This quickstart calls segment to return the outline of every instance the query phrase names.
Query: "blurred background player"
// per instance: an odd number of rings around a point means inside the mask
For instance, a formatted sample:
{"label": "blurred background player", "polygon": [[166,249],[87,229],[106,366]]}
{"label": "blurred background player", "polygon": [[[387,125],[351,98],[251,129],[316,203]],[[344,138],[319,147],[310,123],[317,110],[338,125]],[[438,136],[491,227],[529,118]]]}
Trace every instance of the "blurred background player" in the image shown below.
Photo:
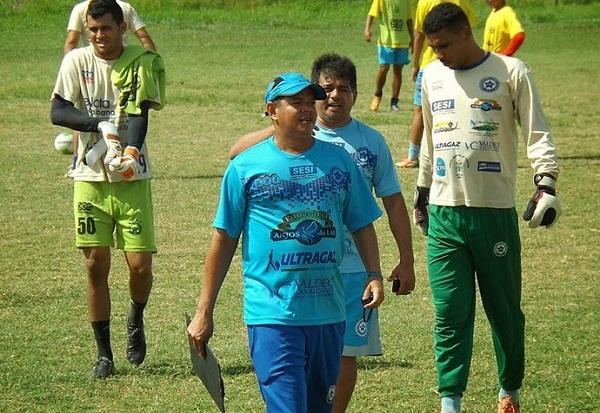
{"label": "blurred background player", "polygon": [[383,90],[390,65],[393,71],[390,107],[391,111],[399,111],[398,98],[402,82],[402,67],[409,63],[409,48],[412,48],[413,40],[413,12],[410,0],[373,0],[366,21],[364,32],[364,37],[367,42],[371,42],[372,34],[371,27],[374,19],[379,17],[379,28],[378,53],[379,71],[376,78],[376,89],[370,107],[371,111],[378,111],[383,95]]}
{"label": "blurred background player", "polygon": [[[433,7],[445,1],[443,0],[419,0],[417,6],[415,16],[412,78],[415,83],[413,103],[413,113],[410,131],[407,158],[395,164],[401,168],[414,168],[418,167],[418,163],[420,147],[423,131],[423,123],[421,103],[421,82],[423,69],[432,61],[436,59],[435,54],[425,42],[425,36],[423,33],[423,22],[426,16]],[[469,0],[451,0],[447,2],[456,4],[464,10],[472,27],[475,22],[475,15],[473,11]]]}
{"label": "blurred background player", "polygon": [[[75,5],[72,10],[69,19],[67,29],[67,35],[64,45],[64,54],[65,54],[77,47],[81,43],[82,46],[90,46],[89,34],[87,30],[86,12],[90,0],[87,0]],[[130,31],[134,33],[144,48],[154,51],[156,51],[155,43],[146,28],[146,26],[132,5],[124,1],[116,0],[123,12],[124,21],[127,25],[128,30],[123,33],[122,38],[124,47],[128,45],[128,32]],[[72,171],[75,167],[77,157],[78,131],[72,131],[73,136],[72,141],[73,153],[72,162],[67,171],[67,176],[71,176]]]}
{"label": "blurred background player", "polygon": [[499,53],[504,55],[511,56],[516,52],[525,40],[525,32],[514,11],[511,7],[507,6],[505,0],[486,0],[492,9],[486,21],[484,35],[483,49],[492,52]]}
{"label": "blurred background player", "polygon": [[534,173],[535,192],[522,216],[530,228],[553,225],[561,214],[555,188],[559,170],[553,137],[544,116],[539,97],[528,66],[518,59],[484,51],[476,42],[464,11],[454,4],[444,3],[433,8],[425,19],[423,27],[428,43],[439,58],[425,68],[422,81],[424,133],[418,176],[415,221],[427,235],[427,263],[435,314],[433,331],[435,360],[442,413],[459,413],[462,396],[467,387],[472,354],[477,288],[491,329],[499,384],[498,413],[520,413],[519,394],[525,371],[525,318],[521,309],[522,270],[518,217],[515,208],[517,168],[519,153],[519,126]]}

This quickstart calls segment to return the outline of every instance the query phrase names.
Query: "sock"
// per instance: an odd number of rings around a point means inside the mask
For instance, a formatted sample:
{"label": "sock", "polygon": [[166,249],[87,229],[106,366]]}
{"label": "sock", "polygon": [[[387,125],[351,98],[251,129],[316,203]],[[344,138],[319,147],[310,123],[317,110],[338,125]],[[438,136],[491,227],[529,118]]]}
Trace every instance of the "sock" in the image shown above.
{"label": "sock", "polygon": [[130,304],[130,308],[128,314],[127,321],[128,319],[128,324],[132,325],[139,326],[143,323],[143,312],[145,307],[147,303],[146,302],[142,303],[138,303],[131,299]]}
{"label": "sock", "polygon": [[410,144],[409,142],[408,153],[408,158],[412,160],[418,160],[419,156],[420,149],[420,145],[416,145],[411,142]]}
{"label": "sock", "polygon": [[381,98],[383,94],[383,92],[378,92],[374,93],[375,98],[376,97],[380,97]]}
{"label": "sock", "polygon": [[499,399],[506,396],[510,397],[513,401],[514,403],[519,404],[519,389],[510,391],[500,388],[499,395]]}
{"label": "sock", "polygon": [[399,99],[397,98],[391,98],[390,103],[391,107],[393,105],[397,105],[399,101]]}
{"label": "sock", "polygon": [[98,350],[98,357],[105,357],[113,361],[113,355],[110,344],[110,320],[104,320],[102,321],[92,321],[91,323]]}
{"label": "sock", "polygon": [[460,413],[461,406],[461,396],[457,395],[448,396],[442,397],[441,402],[441,409],[442,413]]}

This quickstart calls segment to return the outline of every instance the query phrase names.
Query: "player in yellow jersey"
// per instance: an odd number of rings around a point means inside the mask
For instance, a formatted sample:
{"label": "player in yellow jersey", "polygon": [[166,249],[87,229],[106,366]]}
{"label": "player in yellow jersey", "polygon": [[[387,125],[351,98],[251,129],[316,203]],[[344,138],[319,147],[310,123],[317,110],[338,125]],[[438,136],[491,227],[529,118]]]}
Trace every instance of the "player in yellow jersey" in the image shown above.
{"label": "player in yellow jersey", "polygon": [[376,89],[370,107],[371,111],[378,111],[380,104],[387,75],[390,65],[393,69],[392,92],[389,108],[393,111],[399,111],[398,98],[402,82],[402,67],[409,63],[409,50],[412,46],[413,40],[413,13],[410,0],[373,0],[367,18],[364,30],[364,37],[367,42],[371,41],[372,34],[371,27],[375,18],[380,18],[379,26],[380,32],[378,44],[378,52],[379,70],[376,80]]}
{"label": "player in yellow jersey", "polygon": [[492,52],[494,52],[509,56],[513,55],[523,43],[525,38],[525,32],[514,11],[511,7],[507,6],[505,0],[486,0],[492,9],[487,19],[485,27],[484,36],[483,49]]}
{"label": "player in yellow jersey", "polygon": [[[443,0],[419,0],[416,10],[415,16],[412,77],[415,84],[413,104],[414,103],[413,115],[410,132],[408,154],[407,158],[397,163],[396,166],[403,168],[417,168],[420,148],[423,131],[423,125],[421,105],[421,86],[422,70],[432,61],[436,59],[435,55],[431,49],[425,42],[425,37],[423,33],[423,22],[426,16],[432,8],[441,3],[446,2]],[[475,16],[469,0],[450,0],[449,2],[456,4],[462,8],[469,20],[471,27],[475,22]]]}

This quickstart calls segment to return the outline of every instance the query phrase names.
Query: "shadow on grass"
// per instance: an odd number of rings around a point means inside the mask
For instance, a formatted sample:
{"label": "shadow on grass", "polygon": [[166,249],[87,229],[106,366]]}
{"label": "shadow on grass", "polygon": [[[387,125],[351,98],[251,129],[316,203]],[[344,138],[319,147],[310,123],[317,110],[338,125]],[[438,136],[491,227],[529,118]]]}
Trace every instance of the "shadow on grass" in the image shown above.
{"label": "shadow on grass", "polygon": [[[139,367],[128,365],[119,366],[117,373],[119,376],[140,375],[171,377],[182,377],[195,376],[191,363],[186,360],[179,362],[153,362],[145,363]],[[223,376],[234,376],[254,373],[254,368],[249,362],[225,367],[221,366]]]}
{"label": "shadow on grass", "polygon": [[187,364],[186,362],[169,362],[165,361],[151,362],[146,362],[138,367],[128,364],[123,363],[121,366],[117,366],[117,374],[121,376],[138,375],[173,377],[183,377],[193,375],[191,364]]}
{"label": "shadow on grass", "polygon": [[159,175],[154,177],[153,180],[192,180],[200,179],[198,180],[207,179],[221,179],[223,176],[222,172],[221,174],[208,174],[204,175],[200,174],[196,175]]}
{"label": "shadow on grass", "polygon": [[363,357],[358,359],[358,368],[362,370],[382,369],[395,368],[413,368],[414,364],[407,360],[403,359],[397,360],[393,359],[393,360],[377,358],[368,358]]}
{"label": "shadow on grass", "polygon": [[560,160],[600,160],[600,154],[593,154],[589,155],[574,155],[558,156],[559,161]]}
{"label": "shadow on grass", "polygon": [[222,374],[226,376],[234,376],[254,373],[254,367],[249,363],[243,363],[237,365],[229,366],[222,368]]}

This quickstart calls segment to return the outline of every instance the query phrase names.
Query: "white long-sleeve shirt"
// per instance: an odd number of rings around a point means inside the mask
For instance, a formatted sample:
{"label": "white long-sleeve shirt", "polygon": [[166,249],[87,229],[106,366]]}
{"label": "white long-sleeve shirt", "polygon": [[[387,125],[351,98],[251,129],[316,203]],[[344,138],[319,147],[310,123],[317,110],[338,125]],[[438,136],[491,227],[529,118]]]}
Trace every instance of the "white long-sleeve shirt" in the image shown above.
{"label": "white long-sleeve shirt", "polygon": [[557,177],[559,171],[553,139],[543,113],[536,88],[526,65],[518,59],[490,53],[479,65],[462,70],[450,69],[437,60],[425,67],[422,86],[422,104],[424,123],[424,135],[421,150],[418,186],[430,188],[430,203],[435,205],[510,208],[515,206],[515,190],[518,148],[518,139],[517,125],[521,127],[523,138],[535,173],[547,173]]}

